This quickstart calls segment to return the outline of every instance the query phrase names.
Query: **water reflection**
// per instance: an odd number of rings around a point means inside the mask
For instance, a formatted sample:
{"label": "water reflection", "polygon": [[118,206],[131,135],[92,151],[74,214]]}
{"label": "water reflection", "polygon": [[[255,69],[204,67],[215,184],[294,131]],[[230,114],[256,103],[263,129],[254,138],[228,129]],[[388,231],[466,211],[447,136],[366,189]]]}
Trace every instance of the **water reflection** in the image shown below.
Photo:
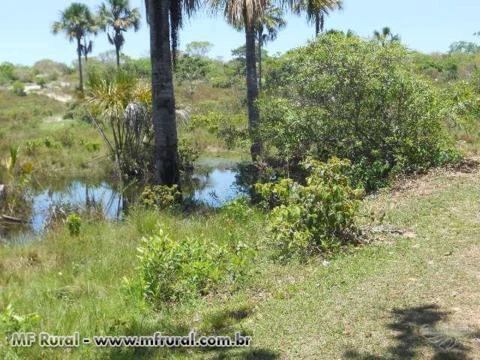
{"label": "water reflection", "polygon": [[[10,242],[24,242],[39,236],[46,227],[53,216],[59,213],[64,215],[74,211],[88,212],[95,211],[102,214],[106,218],[111,220],[118,219],[122,217],[126,201],[120,193],[106,182],[94,185],[81,181],[76,180],[62,187],[49,188],[45,190],[34,192],[32,198],[32,213],[28,226],[16,226],[0,227],[0,238],[6,238]],[[205,160],[197,165],[196,172],[185,180],[183,186],[184,197],[191,201],[212,207],[219,207],[239,196],[244,192],[242,186],[239,185],[238,166],[234,162],[223,160]]]}
{"label": "water reflection", "polygon": [[227,202],[237,198],[241,190],[236,182],[237,178],[237,171],[230,169],[219,170],[221,169],[216,169],[205,175],[194,175],[194,180],[196,180],[199,185],[193,193],[191,197],[193,201],[213,207],[220,207]]}
{"label": "water reflection", "polygon": [[121,215],[122,209],[122,196],[107,183],[102,183],[96,186],[90,185],[80,181],[74,181],[61,191],[46,190],[34,196],[33,201],[33,215],[31,221],[33,232],[41,232],[45,227],[53,210],[60,207],[66,207],[86,211],[90,211],[91,209],[100,210],[107,219],[116,219]]}

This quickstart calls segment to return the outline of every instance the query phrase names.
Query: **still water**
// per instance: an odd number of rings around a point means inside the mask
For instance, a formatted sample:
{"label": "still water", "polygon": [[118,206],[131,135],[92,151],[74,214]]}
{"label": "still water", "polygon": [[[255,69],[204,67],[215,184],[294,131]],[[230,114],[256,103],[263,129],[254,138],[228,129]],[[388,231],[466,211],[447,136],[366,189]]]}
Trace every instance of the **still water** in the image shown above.
{"label": "still water", "polygon": [[[75,180],[60,189],[47,188],[32,195],[32,214],[27,226],[15,227],[0,228],[0,240],[21,243],[40,237],[55,209],[64,208],[84,210],[90,207],[95,207],[96,211],[101,211],[104,217],[111,220],[121,219],[123,212],[122,195],[106,182],[95,185],[88,184],[82,181]],[[212,207],[220,207],[229,201],[233,200],[242,194],[242,190],[237,184],[237,177],[238,171],[234,163],[220,160],[204,160],[198,164],[197,171],[192,177],[190,182],[191,190],[185,196],[197,203]]]}

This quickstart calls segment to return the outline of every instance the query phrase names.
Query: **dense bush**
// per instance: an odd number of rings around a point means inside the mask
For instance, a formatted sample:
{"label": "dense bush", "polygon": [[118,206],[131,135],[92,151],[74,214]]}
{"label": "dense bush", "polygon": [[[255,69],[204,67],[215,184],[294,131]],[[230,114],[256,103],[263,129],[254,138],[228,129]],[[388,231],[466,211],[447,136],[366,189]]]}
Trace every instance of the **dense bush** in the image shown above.
{"label": "dense bush", "polygon": [[15,67],[13,64],[6,62],[0,64],[0,85],[3,85],[15,80],[15,74],[14,76]]}
{"label": "dense bush", "polygon": [[150,209],[161,210],[169,208],[180,202],[181,198],[181,194],[176,185],[171,187],[162,185],[156,185],[154,186],[146,186],[143,191],[140,197],[140,204],[145,207]]}
{"label": "dense bush", "polygon": [[347,175],[350,165],[349,161],[333,158],[326,163],[310,160],[303,164],[310,175],[307,178],[305,186],[289,180],[284,180],[275,185],[269,184],[256,184],[256,190],[267,203],[274,206],[270,219],[269,231],[272,243],[277,252],[277,256],[282,262],[291,258],[302,259],[313,254],[333,251],[341,245],[354,238],[355,232],[354,217],[357,211],[359,203],[358,198],[362,195],[361,191],[355,190],[350,186],[349,179]]}
{"label": "dense bush", "polygon": [[82,219],[76,214],[72,214],[68,215],[65,221],[66,224],[68,229],[71,236],[78,236],[80,233],[81,228],[82,224]]}
{"label": "dense bush", "polygon": [[199,152],[194,143],[185,139],[181,139],[178,145],[179,168],[181,172],[185,172],[189,173],[194,170],[194,165],[195,161],[199,158]]}
{"label": "dense bush", "polygon": [[20,81],[15,81],[12,86],[12,90],[15,95],[20,96],[25,96],[26,94],[25,89],[25,85]]}
{"label": "dense bush", "polygon": [[480,89],[477,80],[475,79],[469,82],[465,81],[457,82],[446,87],[444,92],[445,100],[448,105],[445,111],[445,118],[449,133],[453,134],[456,140],[464,141],[467,143],[474,143],[480,139],[480,107],[479,109]]}
{"label": "dense bush", "polygon": [[442,103],[438,94],[427,82],[416,76],[408,59],[407,52],[402,46],[396,43],[381,45],[373,41],[366,41],[356,37],[348,37],[342,34],[330,34],[321,37],[306,47],[292,51],[279,60],[280,62],[269,75],[269,95],[259,102],[262,115],[262,136],[270,156],[274,156],[287,163],[299,163],[309,155],[324,161],[333,156],[350,159],[353,165],[351,169],[354,182],[370,189],[380,186],[391,173],[404,173],[421,171],[437,164],[443,145],[443,136],[441,127]]}
{"label": "dense bush", "polygon": [[39,74],[49,77],[56,76],[62,76],[72,74],[73,70],[63,63],[59,63],[49,59],[44,59],[36,62],[33,66],[33,70]]}
{"label": "dense bush", "polygon": [[208,240],[200,234],[192,238],[178,239],[173,239],[161,229],[158,229],[154,235],[143,239],[139,252],[141,277],[143,284],[144,295],[149,302],[156,306],[160,305],[165,302],[180,302],[201,295],[207,294],[222,284],[232,284],[247,273],[248,265],[251,260],[249,248],[239,244],[219,245]]}

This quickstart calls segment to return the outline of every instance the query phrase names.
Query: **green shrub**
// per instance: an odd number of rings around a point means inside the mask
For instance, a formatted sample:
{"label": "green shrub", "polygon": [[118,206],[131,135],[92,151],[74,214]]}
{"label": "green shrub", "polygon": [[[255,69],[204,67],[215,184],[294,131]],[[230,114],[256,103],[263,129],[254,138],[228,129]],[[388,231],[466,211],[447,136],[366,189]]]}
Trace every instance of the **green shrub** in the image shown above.
{"label": "green shrub", "polygon": [[75,141],[74,135],[70,129],[65,129],[60,133],[58,137],[61,144],[65,147],[71,147],[74,145]]}
{"label": "green shrub", "polygon": [[39,322],[40,318],[37,313],[33,313],[25,315],[20,315],[15,312],[11,304],[10,304],[0,312],[0,334],[7,336],[15,332],[26,331],[31,331],[34,326]]}
{"label": "green shrub", "polygon": [[361,195],[361,191],[353,189],[350,185],[348,175],[350,168],[350,161],[333,158],[326,163],[310,160],[304,163],[305,168],[310,174],[306,180],[306,186],[290,181],[282,181],[275,185],[259,185],[259,191],[266,200],[267,204],[272,204],[272,199],[279,205],[274,208],[270,216],[269,234],[279,260],[284,261],[293,258],[303,259],[313,254],[335,251],[338,247],[353,239],[356,232],[354,217],[358,209],[359,203],[358,199]]}
{"label": "green shrub", "polygon": [[225,115],[219,112],[210,111],[206,114],[193,114],[190,119],[188,123],[188,130],[201,129],[205,129],[211,133],[217,133],[221,124],[224,123]]}
{"label": "green shrub", "polygon": [[171,186],[171,187],[163,185],[157,185],[153,186],[146,186],[143,191],[140,197],[140,204],[145,207],[150,209],[161,210],[173,207],[174,205],[178,204],[181,199],[181,194],[178,189],[178,185]]}
{"label": "green shrub", "polygon": [[223,214],[224,214],[238,222],[247,221],[252,215],[253,210],[249,205],[249,199],[245,197],[241,197],[225,204],[221,209]]}
{"label": "green shrub", "polygon": [[179,143],[178,149],[179,157],[179,166],[181,171],[191,172],[194,168],[194,164],[196,160],[197,160],[199,156],[199,152],[197,148],[189,141],[185,139],[181,139]]}
{"label": "green shrub", "polygon": [[13,93],[18,96],[25,96],[26,94],[25,90],[25,86],[22,82],[18,81],[15,81],[13,84],[12,89]]}
{"label": "green shrub", "polygon": [[41,76],[37,76],[35,79],[36,84],[40,86],[42,87],[40,88],[44,88],[45,87],[47,83],[47,79],[45,77]]}
{"label": "green shrub", "polygon": [[160,228],[154,235],[143,239],[139,249],[140,269],[145,298],[156,307],[166,302],[179,302],[190,299],[200,295],[205,295],[216,289],[221,285],[232,284],[246,275],[247,265],[251,259],[249,249],[242,244],[231,244],[231,247],[221,246],[199,235],[192,238],[178,239],[173,239]]}
{"label": "green shrub", "polygon": [[275,183],[258,183],[254,185],[256,195],[258,195],[260,200],[259,204],[265,209],[271,210],[276,207],[287,204],[292,194],[293,189],[297,184],[291,179],[282,179]]}
{"label": "green shrub", "polygon": [[101,146],[99,142],[88,142],[84,144],[84,145],[87,151],[92,153],[94,152],[98,152],[100,150],[100,146]]}
{"label": "green shrub", "polygon": [[454,139],[458,141],[463,141],[467,143],[477,143],[480,139],[480,109],[479,105],[480,90],[479,86],[480,80],[475,76],[470,82],[462,81],[447,85],[443,93],[446,104],[444,112],[446,121],[445,122],[449,133],[453,135]]}
{"label": "green shrub", "polygon": [[247,147],[249,143],[249,139],[248,130],[245,128],[240,128],[240,129],[233,125],[226,125],[221,127],[218,131],[218,137],[222,139],[225,143],[228,149],[233,149],[236,147]]}
{"label": "green shrub", "polygon": [[62,144],[57,141],[56,140],[51,138],[48,136],[44,138],[43,142],[46,148],[52,149],[53,148],[61,148],[62,146]]}
{"label": "green shrub", "polygon": [[5,84],[11,81],[12,81],[16,80],[14,75],[15,67],[13,64],[5,62],[4,62],[0,64],[0,82],[1,84]]}
{"label": "green shrub", "polygon": [[294,163],[298,164],[309,156],[325,161],[334,156],[350,159],[354,165],[351,170],[353,182],[371,190],[383,185],[392,173],[403,173],[420,172],[435,165],[439,153],[444,147],[445,138],[441,126],[443,103],[439,92],[415,73],[409,59],[407,50],[397,43],[381,45],[374,41],[366,41],[356,37],[350,37],[340,34],[329,34],[320,37],[308,46],[292,51],[279,60],[274,72],[269,75],[267,96],[259,102],[262,116],[261,135],[269,155],[289,164]]}
{"label": "green shrub", "polygon": [[76,214],[72,214],[68,215],[65,221],[66,224],[68,229],[71,236],[78,236],[80,233],[81,228],[82,224],[82,219]]}

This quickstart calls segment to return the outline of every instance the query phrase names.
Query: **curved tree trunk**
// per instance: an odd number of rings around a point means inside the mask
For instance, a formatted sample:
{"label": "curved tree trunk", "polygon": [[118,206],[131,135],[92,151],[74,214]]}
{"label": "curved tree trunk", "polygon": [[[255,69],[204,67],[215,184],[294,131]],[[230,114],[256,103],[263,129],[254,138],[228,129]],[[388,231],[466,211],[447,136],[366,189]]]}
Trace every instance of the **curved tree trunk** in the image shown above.
{"label": "curved tree trunk", "polygon": [[151,56],[152,70],[152,97],[153,99],[152,110],[155,144],[154,149],[154,182],[157,184],[168,185],[179,185],[178,146],[176,122],[172,68],[172,57],[170,43],[169,11],[170,5],[170,0],[148,0],[148,8],[150,23]]}
{"label": "curved tree trunk", "polygon": [[83,77],[82,58],[82,51],[81,38],[77,38],[77,53],[78,57],[79,77],[79,88],[82,93],[83,93],[84,89],[83,81]]}
{"label": "curved tree trunk", "polygon": [[256,161],[261,153],[262,149],[261,141],[257,133],[260,116],[259,111],[255,103],[258,97],[258,86],[257,79],[256,58],[255,30],[253,24],[249,25],[245,26],[246,40],[246,75],[247,95],[248,119],[249,131],[252,143],[251,152],[252,160]]}

